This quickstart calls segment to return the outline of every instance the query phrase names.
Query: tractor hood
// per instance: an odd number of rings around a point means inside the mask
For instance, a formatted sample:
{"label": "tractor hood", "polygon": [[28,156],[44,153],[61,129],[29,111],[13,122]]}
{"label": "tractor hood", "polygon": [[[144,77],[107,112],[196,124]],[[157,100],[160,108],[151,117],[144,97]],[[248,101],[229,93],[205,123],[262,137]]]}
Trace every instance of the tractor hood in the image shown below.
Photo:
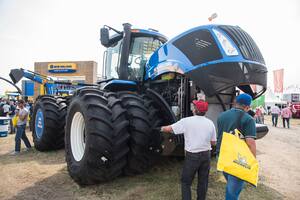
{"label": "tractor hood", "polygon": [[230,87],[236,87],[256,98],[265,92],[267,84],[267,70],[264,59],[259,49],[251,36],[239,27],[235,26],[221,25],[207,25],[194,28],[181,34],[163,45],[156,51],[153,54],[146,65],[146,79],[156,79],[162,74],[172,72],[182,74],[188,77],[208,96],[213,96]]}

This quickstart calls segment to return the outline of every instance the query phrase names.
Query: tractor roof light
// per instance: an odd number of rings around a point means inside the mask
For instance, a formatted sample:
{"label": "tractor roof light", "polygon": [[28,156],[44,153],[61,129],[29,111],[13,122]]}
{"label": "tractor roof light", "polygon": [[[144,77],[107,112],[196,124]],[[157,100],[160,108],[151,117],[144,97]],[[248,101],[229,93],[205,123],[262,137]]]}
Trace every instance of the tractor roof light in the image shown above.
{"label": "tractor roof light", "polygon": [[229,40],[226,36],[219,31],[215,29],[213,29],[213,31],[221,45],[223,49],[227,56],[236,56],[238,55],[238,51]]}

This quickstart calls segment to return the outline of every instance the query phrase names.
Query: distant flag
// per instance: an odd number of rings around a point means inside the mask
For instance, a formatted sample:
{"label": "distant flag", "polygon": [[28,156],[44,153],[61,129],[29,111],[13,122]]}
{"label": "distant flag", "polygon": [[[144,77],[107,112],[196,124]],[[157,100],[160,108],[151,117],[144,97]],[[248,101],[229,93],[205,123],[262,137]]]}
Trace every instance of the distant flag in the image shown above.
{"label": "distant flag", "polygon": [[277,93],[283,93],[283,81],[284,73],[284,69],[280,69],[278,70],[274,70],[273,73],[274,88],[274,92]]}
{"label": "distant flag", "polygon": [[217,18],[218,14],[217,16],[217,13],[213,13],[208,19],[210,22],[214,19]]}

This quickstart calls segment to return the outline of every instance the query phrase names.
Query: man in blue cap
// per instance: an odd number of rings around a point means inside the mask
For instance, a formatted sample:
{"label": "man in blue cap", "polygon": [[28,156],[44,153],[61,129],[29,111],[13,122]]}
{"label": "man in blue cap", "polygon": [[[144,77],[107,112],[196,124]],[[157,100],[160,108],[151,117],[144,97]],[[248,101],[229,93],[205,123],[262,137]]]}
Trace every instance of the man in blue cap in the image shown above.
{"label": "man in blue cap", "polygon": [[[217,124],[218,129],[217,146],[217,155],[219,155],[220,147],[222,139],[223,132],[230,132],[237,128],[239,129],[244,136],[247,144],[251,152],[256,156],[256,144],[255,140],[256,136],[256,128],[254,119],[247,113],[250,109],[252,98],[250,95],[244,93],[236,96],[236,107],[224,112],[218,117]],[[227,181],[226,188],[226,195],[225,200],[238,200],[240,193],[243,189],[244,181],[234,176],[228,174],[224,172],[224,175]]]}

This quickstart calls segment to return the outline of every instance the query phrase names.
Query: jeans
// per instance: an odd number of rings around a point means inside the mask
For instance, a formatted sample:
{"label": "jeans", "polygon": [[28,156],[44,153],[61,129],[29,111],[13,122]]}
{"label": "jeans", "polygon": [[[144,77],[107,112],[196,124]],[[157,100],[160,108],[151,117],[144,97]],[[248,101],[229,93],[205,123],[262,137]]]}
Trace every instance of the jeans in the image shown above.
{"label": "jeans", "polygon": [[14,128],[12,120],[13,116],[10,116],[10,134],[14,134],[15,132],[15,126]]}
{"label": "jeans", "polygon": [[290,128],[289,123],[289,118],[282,118],[283,124],[284,129],[286,127],[285,124],[285,120],[287,123],[287,127]]}
{"label": "jeans", "polygon": [[20,152],[21,140],[22,139],[24,141],[25,145],[27,148],[31,148],[31,145],[27,137],[25,132],[26,126],[26,124],[22,125],[18,125],[17,128],[17,132],[15,136],[15,150],[16,152]]}
{"label": "jeans", "polygon": [[257,116],[256,119],[256,123],[261,124],[263,124],[263,121],[261,116]]}
{"label": "jeans", "polygon": [[242,191],[244,183],[244,181],[234,176],[228,174],[224,172],[225,173],[223,173],[227,182],[226,187],[226,189],[225,200],[238,200],[239,198],[240,192]]}
{"label": "jeans", "polygon": [[198,173],[197,197],[197,200],[205,200],[206,195],[208,186],[208,181],[210,166],[210,151],[204,151],[206,152],[194,153],[186,152],[186,156],[185,161],[183,167],[181,181],[182,195],[182,199],[185,200],[191,200],[191,186],[196,173]]}
{"label": "jeans", "polygon": [[272,114],[272,122],[273,126],[277,127],[278,118],[278,114]]}

